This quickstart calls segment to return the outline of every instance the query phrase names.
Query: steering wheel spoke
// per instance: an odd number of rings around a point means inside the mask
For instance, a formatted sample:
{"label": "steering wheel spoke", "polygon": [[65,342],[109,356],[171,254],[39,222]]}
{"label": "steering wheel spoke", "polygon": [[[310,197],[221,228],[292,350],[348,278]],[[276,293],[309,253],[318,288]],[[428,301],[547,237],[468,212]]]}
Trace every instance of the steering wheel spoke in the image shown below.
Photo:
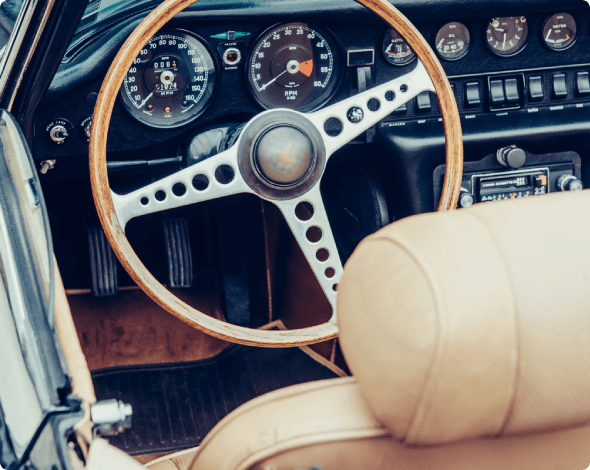
{"label": "steering wheel spoke", "polygon": [[349,142],[367,130],[381,121],[394,111],[424,91],[436,92],[434,86],[422,62],[418,60],[417,65],[413,71],[388,82],[346,99],[320,110],[305,116],[315,125],[321,134],[325,143],[328,157]]}
{"label": "steering wheel spoke", "polygon": [[337,287],[343,272],[343,268],[319,188],[318,184],[304,196],[292,200],[284,201],[273,201],[283,214],[295,238],[324,292],[333,309],[332,321],[336,319],[336,305]]}
{"label": "steering wheel spoke", "polygon": [[124,228],[129,220],[136,217],[232,195],[252,191],[243,179],[238,169],[236,152],[233,147],[228,150],[125,195],[120,195],[111,191],[114,206],[120,224]]}

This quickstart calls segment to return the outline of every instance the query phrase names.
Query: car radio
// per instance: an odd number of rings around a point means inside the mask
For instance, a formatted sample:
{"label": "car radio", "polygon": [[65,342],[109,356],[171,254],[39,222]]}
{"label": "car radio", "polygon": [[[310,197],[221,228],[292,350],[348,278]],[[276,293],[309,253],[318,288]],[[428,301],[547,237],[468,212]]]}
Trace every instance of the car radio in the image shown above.
{"label": "car radio", "polygon": [[[576,152],[567,152],[555,154],[535,155],[526,152],[514,146],[501,149],[495,154],[490,155],[477,162],[465,162],[461,191],[458,207],[468,207],[476,203],[533,197],[559,191],[579,191],[583,189],[583,185],[580,179],[581,175],[581,158]],[[436,168],[434,174],[435,204],[440,197],[444,177],[445,165]]]}

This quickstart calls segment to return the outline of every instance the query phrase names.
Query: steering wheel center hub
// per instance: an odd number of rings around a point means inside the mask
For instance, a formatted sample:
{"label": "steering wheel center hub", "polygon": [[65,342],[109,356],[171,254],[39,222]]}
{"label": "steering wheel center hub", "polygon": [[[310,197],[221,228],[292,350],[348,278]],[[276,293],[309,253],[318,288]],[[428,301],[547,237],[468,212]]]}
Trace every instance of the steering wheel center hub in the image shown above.
{"label": "steering wheel center hub", "polygon": [[315,159],[315,153],[312,141],[306,133],[296,127],[287,124],[283,124],[268,129],[259,136],[255,144],[254,155],[254,162],[257,170],[262,177],[273,185],[284,186],[291,186],[300,182],[309,174]]}

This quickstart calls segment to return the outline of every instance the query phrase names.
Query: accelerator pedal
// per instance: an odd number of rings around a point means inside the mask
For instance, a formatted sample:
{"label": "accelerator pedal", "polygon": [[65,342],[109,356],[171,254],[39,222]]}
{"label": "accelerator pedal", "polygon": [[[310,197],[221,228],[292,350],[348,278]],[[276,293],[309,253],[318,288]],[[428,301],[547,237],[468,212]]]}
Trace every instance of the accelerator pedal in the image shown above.
{"label": "accelerator pedal", "polygon": [[99,226],[88,228],[87,232],[89,248],[92,285],[92,292],[95,297],[117,296],[118,290],[117,261],[113,251],[105,236],[103,229]]}
{"label": "accelerator pedal", "polygon": [[166,250],[168,269],[168,286],[171,288],[191,288],[193,280],[193,262],[187,221],[183,218],[177,218],[173,219],[163,219],[163,228]]}

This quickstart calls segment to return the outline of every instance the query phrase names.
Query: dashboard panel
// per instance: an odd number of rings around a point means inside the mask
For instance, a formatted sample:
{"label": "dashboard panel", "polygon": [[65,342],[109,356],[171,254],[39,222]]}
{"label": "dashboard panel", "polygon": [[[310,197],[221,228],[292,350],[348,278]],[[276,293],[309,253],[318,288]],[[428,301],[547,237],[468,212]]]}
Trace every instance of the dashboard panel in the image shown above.
{"label": "dashboard panel", "polygon": [[[177,161],[197,134],[212,127],[244,122],[269,107],[291,107],[305,112],[316,109],[410,72],[416,65],[412,51],[395,32],[351,2],[318,1],[314,14],[304,10],[299,3],[284,1],[269,9],[256,2],[237,2],[236,9],[192,9],[178,16],[155,38],[156,48],[166,35],[185,35],[198,41],[201,47],[189,49],[201,58],[209,57],[205,91],[202,95],[182,92],[169,107],[164,100],[157,107],[163,117],[158,124],[146,122],[150,95],[157,85],[174,99],[176,90],[165,90],[166,85],[184,87],[181,70],[159,59],[171,55],[165,51],[150,60],[148,68],[159,77],[137,93],[131,91],[132,82],[125,84],[114,109],[108,144],[109,161],[162,160]],[[590,99],[590,11],[583,2],[563,2],[563,11],[548,2],[490,2],[490,8],[476,10],[467,0],[454,2],[432,2],[422,6],[406,5],[410,18],[437,53],[453,87],[463,126],[467,160],[478,160],[491,153],[494,145],[525,141],[534,146],[533,136],[551,124],[553,137],[542,144],[560,150],[580,150],[584,143],[566,137],[588,126]],[[95,25],[75,39],[36,117],[34,151],[36,160],[55,159],[86,164],[89,127],[94,103],[110,59],[140,19],[138,14],[110,26]],[[401,215],[432,210],[433,188],[424,182],[430,180],[435,167],[444,162],[444,141],[436,97],[426,92],[391,115],[355,144],[370,144],[375,166],[399,175],[399,189],[391,189],[390,200],[409,194],[410,207],[396,211]],[[57,124],[66,129],[67,137],[58,143],[50,135]],[[179,54],[177,38],[175,54],[186,64],[198,57]],[[188,103],[193,103],[186,119],[175,120],[173,110],[183,115]],[[437,15],[416,14],[430,9]],[[415,168],[416,161],[426,162],[421,169]],[[127,78],[141,79],[136,71]],[[390,160],[381,162],[383,152]]]}

